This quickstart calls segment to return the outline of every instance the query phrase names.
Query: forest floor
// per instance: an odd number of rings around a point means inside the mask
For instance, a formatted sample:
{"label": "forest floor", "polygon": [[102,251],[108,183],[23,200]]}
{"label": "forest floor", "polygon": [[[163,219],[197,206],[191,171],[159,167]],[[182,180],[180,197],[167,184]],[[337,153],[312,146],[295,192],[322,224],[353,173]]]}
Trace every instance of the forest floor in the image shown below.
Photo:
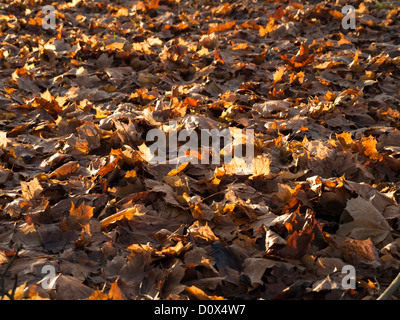
{"label": "forest floor", "polygon": [[[19,299],[308,299],[376,299],[398,274],[400,263],[400,131],[400,27],[398,2],[380,1],[229,1],[199,0],[103,1],[79,0],[57,3],[47,11],[42,8],[52,2],[32,1],[2,1],[0,8],[0,265],[3,297]],[[201,163],[205,148],[187,154],[199,162],[151,163],[147,134],[152,128],[168,134],[185,130],[254,130],[254,139],[244,141],[254,149],[254,163],[249,172],[240,161],[216,164]],[[355,8],[355,20],[341,11],[347,3]]]}

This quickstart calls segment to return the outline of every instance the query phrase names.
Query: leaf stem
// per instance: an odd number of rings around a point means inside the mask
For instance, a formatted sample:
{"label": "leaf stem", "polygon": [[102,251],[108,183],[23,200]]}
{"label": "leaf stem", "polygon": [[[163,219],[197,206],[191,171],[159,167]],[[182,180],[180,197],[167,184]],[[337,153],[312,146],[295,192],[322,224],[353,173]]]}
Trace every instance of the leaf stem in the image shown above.
{"label": "leaf stem", "polygon": [[387,300],[393,293],[399,289],[400,285],[400,271],[399,273],[389,286],[377,299],[378,300]]}

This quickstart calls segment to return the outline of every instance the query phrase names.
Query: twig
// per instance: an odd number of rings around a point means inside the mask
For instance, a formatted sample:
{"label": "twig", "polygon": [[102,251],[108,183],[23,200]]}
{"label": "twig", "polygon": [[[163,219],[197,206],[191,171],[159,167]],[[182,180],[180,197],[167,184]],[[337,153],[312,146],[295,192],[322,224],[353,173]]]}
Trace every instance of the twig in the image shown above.
{"label": "twig", "polygon": [[19,246],[16,250],[13,256],[7,265],[5,269],[0,276],[1,280],[0,296],[1,298],[5,295],[11,300],[15,299],[14,298],[14,294],[16,289],[18,278],[16,274],[15,280],[11,294],[6,291],[5,286],[5,277],[7,273],[17,256],[19,251],[22,249],[22,246]]}
{"label": "twig", "polygon": [[389,286],[377,299],[378,300],[387,300],[393,293],[399,289],[400,285],[400,273],[399,273]]}

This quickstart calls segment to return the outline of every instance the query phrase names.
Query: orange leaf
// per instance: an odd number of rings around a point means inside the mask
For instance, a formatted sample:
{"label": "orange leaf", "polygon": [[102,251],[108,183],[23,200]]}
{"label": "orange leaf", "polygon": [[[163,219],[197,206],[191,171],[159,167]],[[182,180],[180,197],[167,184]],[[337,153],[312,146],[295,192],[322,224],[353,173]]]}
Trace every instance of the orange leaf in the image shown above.
{"label": "orange leaf", "polygon": [[340,46],[344,44],[351,44],[351,41],[347,40],[341,32],[340,35],[341,39],[336,43]]}
{"label": "orange leaf", "polygon": [[343,19],[344,16],[340,11],[336,10],[329,10],[329,14],[333,17],[339,20],[340,18],[340,20]]}
{"label": "orange leaf", "polygon": [[365,149],[364,152],[364,154],[370,158],[372,160],[382,161],[383,160],[383,156],[379,154],[378,150],[376,148],[377,143],[376,139],[372,136],[367,137],[369,138],[363,137],[363,138],[361,142]]}
{"label": "orange leaf", "polygon": [[118,17],[125,17],[129,15],[129,11],[128,8],[124,7],[122,7],[116,12],[115,16]]}
{"label": "orange leaf", "polygon": [[254,20],[250,20],[246,22],[245,22],[240,25],[242,28],[251,29],[260,29],[261,26],[257,24]]}
{"label": "orange leaf", "polygon": [[200,238],[207,241],[213,242],[218,240],[218,237],[216,237],[212,230],[207,224],[203,226],[202,225],[201,226],[199,221],[195,221],[188,229],[188,231],[192,236]]}
{"label": "orange leaf", "polygon": [[78,170],[80,166],[78,162],[76,161],[71,161],[67,163],[58,168],[51,173],[50,173],[48,177],[52,179],[54,178],[60,180],[67,178]]}
{"label": "orange leaf", "polygon": [[327,91],[327,92],[324,96],[325,99],[329,101],[334,101],[336,95],[333,91],[333,93],[329,91]]}
{"label": "orange leaf", "polygon": [[277,83],[281,81],[282,81],[283,76],[286,69],[285,67],[279,67],[277,71],[274,73],[273,78],[273,83]]}
{"label": "orange leaf", "polygon": [[185,163],[181,164],[178,168],[179,169],[174,169],[169,172],[168,175],[169,176],[174,176],[181,172],[185,170],[189,163]]}
{"label": "orange leaf", "polygon": [[108,163],[108,164],[104,166],[98,171],[98,175],[103,176],[110,172],[111,172],[115,169],[116,165],[115,163]]}
{"label": "orange leaf", "polygon": [[301,10],[303,9],[303,5],[300,4],[295,2],[292,2],[291,4],[293,8]]}
{"label": "orange leaf", "polygon": [[188,106],[195,107],[197,107],[198,103],[199,102],[195,99],[188,97],[186,97],[184,101],[184,104]]}
{"label": "orange leaf", "polygon": [[351,133],[345,132],[344,132],[340,134],[337,134],[337,138],[339,142],[343,149],[347,149],[351,148],[354,143],[354,142],[351,136]]}
{"label": "orange leaf", "polygon": [[218,24],[218,25],[214,27],[210,27],[208,31],[208,34],[212,34],[211,33],[224,31],[232,29],[236,24],[236,22],[234,21],[229,21],[231,22],[227,22],[224,24]]}
{"label": "orange leaf", "polygon": [[123,50],[123,48],[125,44],[124,42],[115,42],[111,44],[110,44],[105,47],[105,49],[116,50]]}
{"label": "orange leaf", "polygon": [[10,257],[14,256],[15,252],[15,251],[13,248],[12,250],[4,252],[4,254],[6,257]]}
{"label": "orange leaf", "polygon": [[123,293],[120,289],[117,282],[118,280],[113,283],[112,284],[110,290],[108,294],[108,299],[111,300],[126,300],[126,299]]}
{"label": "orange leaf", "polygon": [[306,45],[302,43],[299,50],[297,54],[290,59],[288,58],[286,54],[285,55],[281,55],[281,59],[285,61],[288,66],[292,69],[297,69],[305,66],[313,62],[314,60],[314,55],[309,55],[309,49]]}
{"label": "orange leaf", "polygon": [[43,189],[38,179],[36,178],[35,178],[28,182],[20,181],[22,195],[25,199],[29,200],[33,199],[37,197],[42,193]]}
{"label": "orange leaf", "polygon": [[15,91],[17,91],[17,89],[13,88],[4,88],[4,91],[9,95],[10,95]]}
{"label": "orange leaf", "polygon": [[189,244],[183,245],[182,241],[180,241],[174,246],[169,247],[165,248],[162,248],[162,250],[156,250],[153,252],[157,255],[164,256],[179,256],[181,253],[186,251],[190,249],[191,245]]}
{"label": "orange leaf", "polygon": [[214,51],[214,55],[215,57],[220,63],[225,64],[225,61],[222,59],[221,54],[219,50],[215,49]]}
{"label": "orange leaf", "polygon": [[200,300],[227,300],[226,298],[219,296],[211,296],[207,295],[204,291],[194,285],[190,287],[185,287],[185,289],[186,291],[197,299]]}
{"label": "orange leaf", "polygon": [[261,26],[259,29],[259,35],[260,37],[264,37],[266,34],[275,30],[277,26],[276,25],[275,19],[271,16],[269,19],[267,26],[265,28]]}
{"label": "orange leaf", "polygon": [[275,9],[273,16],[276,20],[280,21],[284,15],[284,11],[282,6],[279,6],[281,7]]}
{"label": "orange leaf", "polygon": [[88,206],[83,203],[78,207],[75,207],[73,201],[71,206],[70,213],[70,217],[77,221],[81,224],[86,224],[90,219],[93,215],[93,213],[94,207]]}
{"label": "orange leaf", "polygon": [[160,8],[159,7],[159,0],[150,0],[150,2],[145,4],[147,5],[146,6],[148,10],[152,10]]}
{"label": "orange leaf", "polygon": [[57,100],[53,97],[52,98],[51,94],[47,91],[40,96],[42,97],[35,97],[31,104],[33,108],[43,109],[53,115],[58,115],[62,112],[62,107],[58,104]]}
{"label": "orange leaf", "polygon": [[242,42],[244,43],[239,43],[232,47],[232,50],[243,50],[247,48],[248,48],[248,43],[246,42]]}

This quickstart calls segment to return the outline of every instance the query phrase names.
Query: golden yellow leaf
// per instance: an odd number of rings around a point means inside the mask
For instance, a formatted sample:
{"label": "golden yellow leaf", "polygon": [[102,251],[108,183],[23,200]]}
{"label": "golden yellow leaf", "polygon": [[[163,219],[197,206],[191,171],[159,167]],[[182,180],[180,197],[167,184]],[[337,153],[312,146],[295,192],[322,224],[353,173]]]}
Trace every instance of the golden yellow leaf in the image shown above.
{"label": "golden yellow leaf", "polygon": [[66,230],[77,229],[87,224],[93,215],[93,213],[94,207],[88,206],[83,203],[78,207],[75,207],[74,203],[72,202],[69,216],[61,221],[60,223],[60,227],[62,230]]}
{"label": "golden yellow leaf", "polygon": [[33,199],[37,197],[42,193],[43,189],[38,179],[36,178],[28,182],[22,181],[21,182],[21,187],[22,195],[25,199],[29,200]]}
{"label": "golden yellow leaf", "polygon": [[188,229],[188,232],[195,237],[197,237],[207,241],[213,242],[219,240],[219,238],[215,236],[215,235],[212,230],[208,225],[209,224],[203,225],[201,225],[199,221],[195,221]]}
{"label": "golden yellow leaf", "polygon": [[112,284],[110,290],[108,294],[108,299],[111,300],[126,300],[126,299],[123,293],[119,287],[117,282],[118,280],[113,283]]}
{"label": "golden yellow leaf", "polygon": [[116,12],[115,16],[118,17],[125,17],[129,15],[129,11],[127,7],[122,7]]}
{"label": "golden yellow leaf", "polygon": [[236,22],[234,21],[228,21],[228,22],[221,24],[219,24],[215,26],[209,28],[208,33],[209,34],[216,32],[224,31],[229,30],[231,30],[236,24]]}
{"label": "golden yellow leaf", "polygon": [[189,163],[187,162],[188,163],[184,163],[179,166],[178,169],[174,169],[169,172],[168,175],[168,176],[172,176],[176,175],[181,172],[185,170]]}

